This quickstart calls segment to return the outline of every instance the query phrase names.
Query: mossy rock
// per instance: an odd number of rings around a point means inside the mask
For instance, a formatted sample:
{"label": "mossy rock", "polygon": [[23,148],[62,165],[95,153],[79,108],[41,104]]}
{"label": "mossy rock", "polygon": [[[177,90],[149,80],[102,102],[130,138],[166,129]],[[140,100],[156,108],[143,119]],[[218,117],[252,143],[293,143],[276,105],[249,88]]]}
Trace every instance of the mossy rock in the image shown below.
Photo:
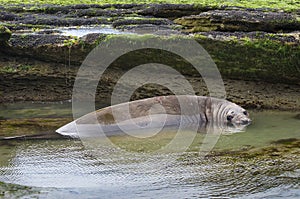
{"label": "mossy rock", "polygon": [[159,18],[150,18],[132,17],[128,17],[126,18],[120,19],[115,21],[112,23],[113,27],[116,27],[130,25],[139,25],[143,24],[160,25],[171,25],[172,23],[173,22],[167,19]]}
{"label": "mossy rock", "polygon": [[0,25],[0,43],[6,43],[10,38],[12,34],[11,32],[7,27]]}
{"label": "mossy rock", "polygon": [[50,62],[55,62],[64,63],[68,62],[73,63],[78,65],[83,61],[90,51],[102,41],[105,36],[100,33],[96,33],[87,35],[81,38],[68,36],[58,35],[50,35],[46,34],[42,35],[36,35],[28,34],[16,35],[18,34],[13,35],[9,42],[10,47],[6,49],[6,53],[13,55],[31,57],[35,59]]}
{"label": "mossy rock", "polygon": [[213,9],[212,7],[206,6],[197,5],[189,4],[154,4],[152,5],[147,7],[138,12],[138,14],[145,16],[164,17],[162,18],[174,19],[179,17],[192,15],[197,14],[201,12],[206,11]]}
{"label": "mossy rock", "polygon": [[275,83],[279,83],[300,84],[300,79],[299,60],[298,60],[300,49],[298,39],[291,35],[275,34],[271,34],[260,32],[245,33],[241,32],[229,33],[209,32],[195,35],[195,39],[203,46],[212,57],[219,69],[223,77],[246,80],[263,81]]}
{"label": "mossy rock", "polygon": [[[299,41],[296,35],[272,34],[261,32],[250,32],[252,33],[236,32],[232,33],[226,32],[207,32],[199,34],[193,34],[194,38],[212,57],[219,69],[223,77],[236,79],[273,82],[278,83],[283,83],[300,84],[299,54],[300,52]],[[93,33],[80,38],[55,35],[13,35],[9,42],[10,46],[6,51],[13,55],[26,56],[45,61],[65,63],[70,63],[80,65],[93,48],[103,41],[107,42],[112,41],[115,36],[98,33]],[[162,52],[159,50],[150,50],[148,49],[126,54],[126,56],[118,58],[113,64],[114,67],[121,71],[130,69],[138,64],[153,63],[159,63],[171,65],[183,74],[193,76],[196,72],[194,68],[185,62],[181,62],[179,57],[175,57],[173,53]],[[123,35],[124,39],[135,41],[150,41],[152,36],[146,35],[142,37],[133,34],[129,39],[127,35]],[[162,39],[170,40],[182,37],[183,36],[173,36],[169,37],[159,37]],[[192,38],[186,35],[186,38]],[[122,37],[121,35],[116,37]]]}
{"label": "mossy rock", "polygon": [[253,11],[241,10],[213,10],[201,13],[198,15],[187,16],[174,20],[174,22],[185,27],[187,32],[215,31],[242,31],[246,32],[257,31],[262,31],[275,33],[278,32],[286,32],[295,31],[300,28],[300,22],[296,15],[288,13],[280,12],[266,12],[254,10]]}

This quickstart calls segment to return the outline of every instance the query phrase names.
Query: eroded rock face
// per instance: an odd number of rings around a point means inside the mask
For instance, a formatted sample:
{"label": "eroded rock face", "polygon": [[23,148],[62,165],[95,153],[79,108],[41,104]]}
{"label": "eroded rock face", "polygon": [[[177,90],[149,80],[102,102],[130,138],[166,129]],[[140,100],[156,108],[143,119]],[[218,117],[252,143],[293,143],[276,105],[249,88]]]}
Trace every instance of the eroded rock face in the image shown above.
{"label": "eroded rock face", "polygon": [[40,34],[42,35],[34,34],[23,35],[17,34],[12,36],[6,48],[0,49],[4,53],[15,56],[21,56],[30,57],[34,59],[51,62],[57,62],[64,63],[67,61],[74,63],[79,64],[83,61],[90,51],[94,48],[98,41],[103,39],[105,37],[99,33],[94,33],[81,38],[60,35],[48,34]]}
{"label": "eroded rock face", "polygon": [[279,12],[266,12],[258,11],[236,10],[211,10],[213,11],[204,12],[197,15],[186,16],[175,20],[175,23],[179,24],[185,27],[188,32],[215,31],[241,31],[248,32],[253,31],[278,32],[285,32],[293,30],[300,30],[300,22],[297,18],[297,16],[292,14]]}
{"label": "eroded rock face", "polygon": [[[280,105],[276,106],[270,103],[262,104],[258,100],[265,96],[264,102],[276,96],[278,92],[273,90],[267,95],[265,88],[258,88],[259,92],[254,99],[246,93],[243,99],[238,95],[235,100],[242,99],[241,103],[247,103],[248,107],[276,107],[292,109],[298,106],[299,92],[300,79],[299,58],[300,41],[299,10],[291,13],[267,9],[251,9],[227,7],[206,7],[198,5],[168,4],[126,4],[86,5],[82,4],[65,6],[51,5],[22,5],[0,6],[0,20],[2,24],[0,28],[0,90],[4,91],[0,97],[0,101],[13,100],[61,100],[70,98],[72,85],[78,68],[91,50],[104,40],[108,41],[115,36],[111,34],[131,34],[132,41],[140,39],[134,35],[152,34],[157,36],[186,37],[196,40],[210,54],[224,78],[239,80],[239,83],[230,83],[235,93],[241,93],[235,91],[243,80],[252,81],[256,89],[258,83],[262,82],[262,86],[267,85],[267,82],[274,84],[281,83],[295,85],[289,94],[290,99],[284,100],[277,100]],[[195,78],[194,82],[200,83],[193,68],[173,55],[148,50],[147,52],[134,53],[119,59],[113,65],[115,70],[101,86],[101,99],[105,98],[111,91],[117,74],[130,69],[132,65],[156,62],[162,60],[162,64],[169,64],[184,75]],[[109,27],[113,33],[100,32],[77,36],[66,36],[62,30],[68,26],[79,26],[75,29],[94,27]],[[172,94],[162,89],[155,90],[151,87],[143,87],[136,94],[136,99],[158,95]],[[24,86],[24,82],[26,82],[27,91],[20,92]],[[204,95],[208,92],[200,90],[197,94]],[[42,95],[28,94],[41,91]],[[249,85],[244,84],[244,88],[248,89]],[[279,88],[287,92],[286,88]]]}

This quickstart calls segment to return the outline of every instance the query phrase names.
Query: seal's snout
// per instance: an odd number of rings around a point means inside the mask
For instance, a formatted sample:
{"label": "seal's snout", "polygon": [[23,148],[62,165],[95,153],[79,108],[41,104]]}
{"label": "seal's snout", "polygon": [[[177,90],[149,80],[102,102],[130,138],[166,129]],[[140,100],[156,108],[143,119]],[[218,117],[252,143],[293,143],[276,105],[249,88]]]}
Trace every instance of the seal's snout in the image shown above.
{"label": "seal's snout", "polygon": [[251,123],[251,119],[247,118],[241,120],[241,124],[246,125]]}

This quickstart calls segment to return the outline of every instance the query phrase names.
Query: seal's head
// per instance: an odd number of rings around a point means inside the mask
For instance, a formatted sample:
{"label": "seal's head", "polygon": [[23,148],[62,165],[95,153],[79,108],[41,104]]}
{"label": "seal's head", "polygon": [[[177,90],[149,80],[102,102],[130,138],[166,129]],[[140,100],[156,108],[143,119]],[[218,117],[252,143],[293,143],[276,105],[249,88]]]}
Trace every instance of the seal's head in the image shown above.
{"label": "seal's head", "polygon": [[227,110],[225,115],[226,117],[226,119],[229,124],[233,124],[235,126],[246,126],[250,124],[251,123],[251,119],[249,118],[249,114],[246,110],[239,106],[233,103],[232,104]]}

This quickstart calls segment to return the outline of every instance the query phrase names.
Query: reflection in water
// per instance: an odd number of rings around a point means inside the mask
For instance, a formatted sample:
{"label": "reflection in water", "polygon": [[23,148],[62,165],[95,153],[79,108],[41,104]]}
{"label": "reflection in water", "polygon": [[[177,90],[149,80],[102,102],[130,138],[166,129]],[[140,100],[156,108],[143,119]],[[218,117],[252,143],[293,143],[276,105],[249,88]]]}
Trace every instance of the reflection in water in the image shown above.
{"label": "reflection in water", "polygon": [[68,117],[72,117],[72,113],[71,108],[72,104],[70,102],[66,101],[67,102],[61,102],[43,103],[27,102],[9,103],[5,104],[1,103],[0,106],[0,119],[6,119],[27,118],[51,118]]}

